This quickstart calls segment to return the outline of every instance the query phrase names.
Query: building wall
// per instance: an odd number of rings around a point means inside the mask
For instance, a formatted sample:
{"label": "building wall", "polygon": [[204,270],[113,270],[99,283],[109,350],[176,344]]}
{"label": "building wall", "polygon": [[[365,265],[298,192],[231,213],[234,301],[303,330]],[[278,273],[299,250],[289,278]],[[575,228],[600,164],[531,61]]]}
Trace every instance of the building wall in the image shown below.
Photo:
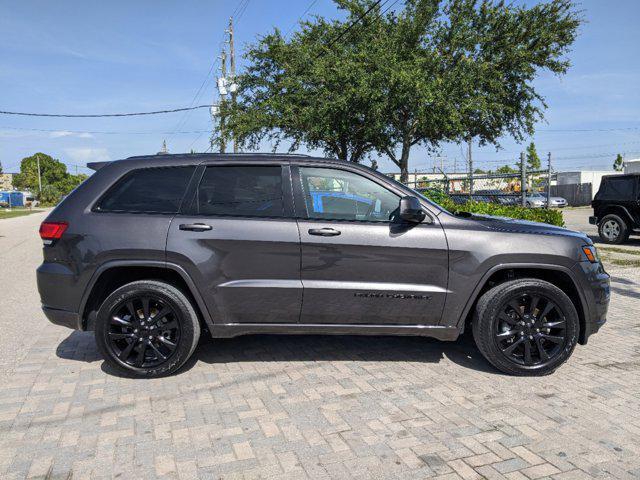
{"label": "building wall", "polygon": [[633,159],[635,160],[631,160],[625,161],[625,168],[624,172],[628,174],[633,173],[640,173],[640,159]]}
{"label": "building wall", "polygon": [[596,171],[584,170],[586,171],[564,172],[557,172],[557,185],[573,185],[586,184],[588,183],[592,185],[592,199],[599,189],[603,176],[608,175],[619,175],[624,172],[617,172],[610,170],[604,170]]}

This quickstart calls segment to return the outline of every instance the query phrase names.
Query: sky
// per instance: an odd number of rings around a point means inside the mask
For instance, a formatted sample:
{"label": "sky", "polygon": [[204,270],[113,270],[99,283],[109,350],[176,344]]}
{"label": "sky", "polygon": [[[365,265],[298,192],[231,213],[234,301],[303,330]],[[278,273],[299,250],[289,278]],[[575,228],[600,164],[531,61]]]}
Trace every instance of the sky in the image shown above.
{"label": "sky", "polygon": [[[95,2],[64,0],[59,2],[26,0],[20,2],[0,0],[0,110],[43,113],[87,114],[153,111],[213,103],[216,99],[215,75],[219,74],[219,57],[229,17],[235,15],[235,38],[240,73],[244,62],[241,56],[246,46],[276,27],[287,33],[295,29],[302,15],[341,16],[332,0],[289,0],[125,1]],[[573,66],[562,78],[542,73],[534,84],[548,103],[545,121],[538,124],[535,135],[524,143],[534,141],[542,158],[550,151],[555,170],[610,169],[617,152],[628,158],[640,158],[640,0],[586,0],[579,4],[586,20],[569,56]],[[64,162],[72,173],[89,173],[85,163],[157,153],[166,139],[170,153],[207,150],[211,121],[207,108],[190,112],[142,117],[83,119],[0,116],[0,160],[5,172],[18,172],[21,159],[41,150]],[[412,149],[410,170],[429,171],[437,164],[447,171],[463,171],[465,151],[462,145],[445,144],[434,154],[421,147]],[[506,163],[512,164],[525,146],[503,137],[500,148],[473,146],[474,167],[491,169]],[[378,158],[379,170],[390,173],[398,169],[385,157]],[[263,151],[270,151],[271,145],[263,144]],[[402,0],[392,8],[402,8]],[[515,1],[529,5],[536,2]]]}

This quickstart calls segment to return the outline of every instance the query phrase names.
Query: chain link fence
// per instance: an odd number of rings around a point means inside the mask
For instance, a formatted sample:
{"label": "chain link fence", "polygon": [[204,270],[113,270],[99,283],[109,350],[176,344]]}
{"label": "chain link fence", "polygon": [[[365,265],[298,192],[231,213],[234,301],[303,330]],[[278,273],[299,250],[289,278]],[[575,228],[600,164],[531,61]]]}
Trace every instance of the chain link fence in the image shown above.
{"label": "chain link fence", "polygon": [[447,194],[457,203],[464,203],[469,200],[502,204],[507,205],[519,205],[537,207],[546,205],[547,197],[549,193],[548,185],[555,180],[555,174],[546,170],[525,170],[521,172],[457,174],[418,172],[411,173],[406,184],[413,189],[420,191],[432,189],[438,190]]}

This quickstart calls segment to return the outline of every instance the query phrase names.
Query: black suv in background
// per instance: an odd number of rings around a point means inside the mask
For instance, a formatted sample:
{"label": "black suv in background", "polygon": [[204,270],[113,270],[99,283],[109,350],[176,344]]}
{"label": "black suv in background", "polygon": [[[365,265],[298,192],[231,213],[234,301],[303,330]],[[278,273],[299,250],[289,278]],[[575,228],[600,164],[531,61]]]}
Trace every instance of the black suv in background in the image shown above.
{"label": "black suv in background", "polygon": [[604,243],[619,244],[626,242],[631,234],[640,229],[640,174],[630,174],[628,175],[612,175],[603,177],[599,189],[591,203],[595,214],[589,219],[590,223],[598,226],[599,235]]}
{"label": "black suv in background", "polygon": [[202,330],[217,338],[260,333],[395,335],[418,335],[453,341],[469,327],[481,352],[497,369],[516,375],[540,375],[552,372],[568,359],[577,343],[583,343],[605,323],[609,299],[609,281],[590,239],[583,234],[544,224],[481,216],[453,215],[406,186],[364,166],[337,160],[281,155],[152,155],[93,165],[98,170],[66,198],[41,225],[44,260],[36,273],[44,312],[53,323],[81,330],[95,330],[97,344],[107,363],[121,371],[148,377],[173,373],[192,355]]}

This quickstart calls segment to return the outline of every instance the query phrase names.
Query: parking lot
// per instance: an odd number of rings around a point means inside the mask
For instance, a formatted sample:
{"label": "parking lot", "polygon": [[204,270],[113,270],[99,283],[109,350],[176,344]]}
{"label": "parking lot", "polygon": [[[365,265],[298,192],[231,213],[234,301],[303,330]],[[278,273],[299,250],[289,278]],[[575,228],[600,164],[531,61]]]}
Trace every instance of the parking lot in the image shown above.
{"label": "parking lot", "polygon": [[[423,338],[379,337],[255,336],[221,340],[202,339],[193,360],[176,376],[152,381],[117,377],[103,365],[91,333],[75,332],[50,324],[41,312],[35,282],[35,269],[41,260],[41,243],[36,231],[45,214],[0,220],[1,299],[0,304],[0,479],[39,478],[361,478],[531,479],[640,478],[640,267],[606,263],[613,280],[609,322],[556,373],[544,378],[514,378],[497,373],[479,354],[468,335],[451,344]],[[567,225],[595,235],[585,222],[588,209],[567,210]],[[610,258],[634,259],[637,253],[611,252]],[[640,252],[637,239],[626,250]]]}

